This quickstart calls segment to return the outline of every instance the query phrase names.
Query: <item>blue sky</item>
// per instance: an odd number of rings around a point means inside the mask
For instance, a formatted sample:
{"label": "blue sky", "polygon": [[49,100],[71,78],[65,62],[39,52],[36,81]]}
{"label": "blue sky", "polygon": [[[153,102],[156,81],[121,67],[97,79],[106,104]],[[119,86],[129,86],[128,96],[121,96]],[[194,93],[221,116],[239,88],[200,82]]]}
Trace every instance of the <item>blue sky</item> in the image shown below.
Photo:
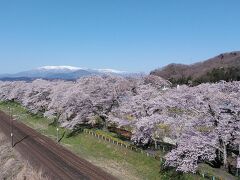
{"label": "blue sky", "polygon": [[206,59],[220,53],[229,51],[240,50],[240,13],[239,9],[240,5],[240,0],[100,0],[5,0],[0,0],[0,73],[11,73],[46,65],[68,65],[92,68],[111,68],[133,72],[146,72],[173,62],[178,63],[191,63]]}

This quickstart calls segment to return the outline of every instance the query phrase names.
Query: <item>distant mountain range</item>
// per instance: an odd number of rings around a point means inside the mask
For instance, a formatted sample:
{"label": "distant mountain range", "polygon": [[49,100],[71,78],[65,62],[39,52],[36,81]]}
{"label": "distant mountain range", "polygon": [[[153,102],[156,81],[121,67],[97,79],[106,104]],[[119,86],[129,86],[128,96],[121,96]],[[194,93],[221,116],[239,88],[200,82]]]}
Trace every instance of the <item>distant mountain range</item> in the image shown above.
{"label": "distant mountain range", "polygon": [[32,70],[21,72],[14,74],[4,74],[0,75],[0,80],[7,81],[22,80],[29,81],[40,78],[45,79],[51,80],[54,79],[73,80],[77,79],[81,77],[95,75],[105,75],[109,74],[114,75],[124,75],[128,74],[126,72],[112,69],[92,69],[82,68],[70,66],[44,66]]}
{"label": "distant mountain range", "polygon": [[[170,64],[162,68],[156,69],[149,73],[153,75],[159,76],[170,81],[174,84],[188,84],[189,81],[193,82],[196,85],[205,82],[216,82],[220,80],[224,80],[228,81],[235,80],[240,80],[240,51],[236,51],[234,52],[224,53],[210,59],[193,64],[188,65],[182,64]],[[75,80],[81,77],[96,75],[115,75],[136,77],[141,76],[147,74],[141,73],[130,73],[113,69],[92,69],[84,68],[69,66],[44,66],[32,70],[21,72],[14,74],[4,74],[0,75],[0,80],[5,81],[14,81],[18,80],[25,81],[31,81],[40,78],[50,80],[58,79],[67,80]]]}
{"label": "distant mountain range", "polygon": [[189,81],[193,81],[196,85],[205,82],[216,82],[220,80],[227,80],[225,81],[234,80],[240,80],[240,51],[236,51],[234,52],[224,53],[210,59],[204,61],[189,65],[181,64],[170,64],[162,68],[154,70],[150,74],[159,76],[165,79],[169,80],[173,83],[180,84],[185,84]]}

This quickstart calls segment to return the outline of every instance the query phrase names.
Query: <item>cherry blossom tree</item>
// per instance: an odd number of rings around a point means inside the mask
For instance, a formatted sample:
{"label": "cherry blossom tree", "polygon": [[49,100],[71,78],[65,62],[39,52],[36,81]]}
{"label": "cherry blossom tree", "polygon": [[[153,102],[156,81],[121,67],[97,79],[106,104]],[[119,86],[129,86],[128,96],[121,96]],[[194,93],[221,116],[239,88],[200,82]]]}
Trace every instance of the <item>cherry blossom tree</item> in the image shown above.
{"label": "cherry blossom tree", "polygon": [[239,121],[240,107],[240,82],[221,82],[212,84],[208,83],[198,85],[194,87],[190,87],[183,85],[171,88],[171,83],[159,77],[151,76],[133,77],[107,76],[94,76],[81,78],[76,81],[63,81],[59,80],[55,81],[37,80],[30,82],[0,82],[0,100],[5,101],[9,100],[19,102],[30,111],[34,113],[40,113],[49,118],[58,118],[59,123],[63,126],[71,129],[78,125],[93,125],[100,122],[106,127],[111,125],[131,131],[132,136],[131,138],[132,142],[138,145],[145,145],[168,138],[177,143],[175,148],[166,155],[166,166],[176,167],[177,171],[190,172],[196,172],[198,163],[203,162],[210,162],[217,159],[227,166],[227,159],[229,154],[238,152],[240,141],[240,125]]}

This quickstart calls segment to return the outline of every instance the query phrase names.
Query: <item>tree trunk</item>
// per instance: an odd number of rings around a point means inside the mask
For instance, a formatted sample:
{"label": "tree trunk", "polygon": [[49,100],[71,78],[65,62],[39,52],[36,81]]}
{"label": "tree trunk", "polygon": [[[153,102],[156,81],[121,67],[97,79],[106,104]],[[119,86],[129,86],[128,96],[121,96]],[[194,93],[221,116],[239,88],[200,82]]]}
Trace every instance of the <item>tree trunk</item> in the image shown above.
{"label": "tree trunk", "polygon": [[223,157],[224,159],[223,158],[224,162],[224,167],[227,168],[227,148],[225,143],[223,143],[224,152],[223,153]]}
{"label": "tree trunk", "polygon": [[217,150],[217,157],[218,161],[221,161],[221,152],[218,148]]}
{"label": "tree trunk", "polygon": [[238,154],[240,158],[240,143],[239,145],[239,153]]}
{"label": "tree trunk", "polygon": [[155,147],[156,151],[158,149],[157,145],[157,141],[155,140],[154,139]]}

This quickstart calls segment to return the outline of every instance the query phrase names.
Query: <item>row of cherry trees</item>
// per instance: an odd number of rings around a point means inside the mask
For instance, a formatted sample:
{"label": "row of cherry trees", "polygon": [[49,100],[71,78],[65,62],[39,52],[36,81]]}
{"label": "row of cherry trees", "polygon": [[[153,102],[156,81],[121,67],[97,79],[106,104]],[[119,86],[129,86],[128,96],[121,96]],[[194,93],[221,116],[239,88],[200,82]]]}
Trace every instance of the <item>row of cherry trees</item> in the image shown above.
{"label": "row of cherry trees", "polygon": [[20,81],[18,82],[0,82],[0,100],[13,100],[18,102],[34,113],[40,113],[49,118],[57,117],[62,126],[70,128],[80,124],[94,124],[99,123],[99,118],[106,126],[111,124],[123,128],[132,132],[132,141],[139,145],[145,145],[157,141],[163,141],[167,138],[176,144],[176,148],[166,155],[166,166],[176,167],[178,171],[189,172],[196,172],[197,166],[199,162],[210,162],[218,160],[227,166],[227,158],[230,153],[239,153],[238,149],[240,142],[240,82],[223,82],[212,84],[205,83],[195,87],[189,87],[184,85],[177,88],[170,88],[170,83],[157,76],[150,75],[145,77],[131,78],[112,76],[97,76],[81,78],[75,82],[67,81],[56,81],[36,80],[30,83]]}

